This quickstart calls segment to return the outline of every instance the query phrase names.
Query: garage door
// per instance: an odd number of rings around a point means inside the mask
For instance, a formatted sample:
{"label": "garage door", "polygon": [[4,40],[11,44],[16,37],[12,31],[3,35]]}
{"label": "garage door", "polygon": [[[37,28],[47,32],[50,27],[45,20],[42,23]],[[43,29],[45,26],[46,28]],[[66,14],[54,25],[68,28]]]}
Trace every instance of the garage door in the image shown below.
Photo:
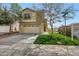
{"label": "garage door", "polygon": [[38,27],[24,27],[23,29],[23,33],[39,33],[40,32],[40,28]]}

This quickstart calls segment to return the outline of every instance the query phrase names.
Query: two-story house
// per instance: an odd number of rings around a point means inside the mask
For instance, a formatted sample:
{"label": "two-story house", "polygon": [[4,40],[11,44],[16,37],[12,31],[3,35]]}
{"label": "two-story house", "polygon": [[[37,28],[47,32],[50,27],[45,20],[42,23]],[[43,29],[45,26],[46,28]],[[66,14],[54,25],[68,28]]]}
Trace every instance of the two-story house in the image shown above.
{"label": "two-story house", "polygon": [[26,9],[22,10],[22,19],[20,23],[18,24],[20,24],[19,27],[19,32],[22,33],[42,33],[46,31],[47,27],[47,23],[44,19],[44,12],[42,11],[36,11],[28,8],[24,8]]}

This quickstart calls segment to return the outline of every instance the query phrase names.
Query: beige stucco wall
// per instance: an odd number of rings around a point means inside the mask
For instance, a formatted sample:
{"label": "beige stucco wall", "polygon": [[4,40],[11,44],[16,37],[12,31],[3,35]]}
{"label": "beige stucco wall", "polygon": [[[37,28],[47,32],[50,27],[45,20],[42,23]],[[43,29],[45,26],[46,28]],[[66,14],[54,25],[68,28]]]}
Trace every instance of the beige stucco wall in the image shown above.
{"label": "beige stucco wall", "polygon": [[26,10],[22,12],[22,17],[24,18],[24,14],[26,13],[30,13],[31,15],[31,19],[26,19],[22,19],[23,22],[31,22],[29,21],[33,22],[31,21],[36,21],[36,12],[28,11],[30,10]]}
{"label": "beige stucco wall", "polygon": [[11,25],[11,31],[15,32],[19,32],[19,22],[17,21]]}
{"label": "beige stucco wall", "polygon": [[39,33],[40,32],[39,27],[24,27],[21,31],[21,33]]}
{"label": "beige stucco wall", "polygon": [[[19,22],[16,21],[16,22],[11,25],[11,31],[14,32],[19,32]],[[0,26],[0,32],[9,32],[10,30],[10,25],[6,26]]]}

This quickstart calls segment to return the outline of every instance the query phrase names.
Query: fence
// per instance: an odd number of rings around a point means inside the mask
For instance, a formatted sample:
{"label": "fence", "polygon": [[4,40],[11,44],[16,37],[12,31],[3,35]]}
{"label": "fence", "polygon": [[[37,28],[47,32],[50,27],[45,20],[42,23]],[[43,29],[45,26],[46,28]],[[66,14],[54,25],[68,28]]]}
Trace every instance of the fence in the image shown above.
{"label": "fence", "polygon": [[0,26],[0,33],[5,33],[9,32],[9,28],[11,27],[8,26]]}

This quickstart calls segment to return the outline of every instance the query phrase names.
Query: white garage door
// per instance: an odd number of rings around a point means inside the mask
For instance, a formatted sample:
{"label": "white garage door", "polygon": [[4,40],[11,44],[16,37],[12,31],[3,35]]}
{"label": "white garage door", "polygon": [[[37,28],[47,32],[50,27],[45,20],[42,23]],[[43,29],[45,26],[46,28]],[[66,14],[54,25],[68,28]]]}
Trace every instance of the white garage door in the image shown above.
{"label": "white garage door", "polygon": [[79,29],[74,29],[73,31],[73,35],[79,37]]}
{"label": "white garage door", "polygon": [[40,32],[40,28],[38,27],[24,27],[24,31],[22,32],[27,33],[39,33]]}

